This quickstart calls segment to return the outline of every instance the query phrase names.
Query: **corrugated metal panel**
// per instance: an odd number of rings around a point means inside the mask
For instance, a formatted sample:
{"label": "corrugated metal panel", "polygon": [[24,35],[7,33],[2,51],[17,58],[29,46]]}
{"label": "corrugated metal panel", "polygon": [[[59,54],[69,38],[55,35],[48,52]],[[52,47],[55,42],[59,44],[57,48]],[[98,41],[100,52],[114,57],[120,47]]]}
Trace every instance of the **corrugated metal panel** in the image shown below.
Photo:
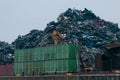
{"label": "corrugated metal panel", "polygon": [[102,56],[100,55],[96,55],[95,60],[95,67],[97,71],[101,71],[102,69]]}
{"label": "corrugated metal panel", "polygon": [[72,58],[76,59],[74,58],[76,58],[75,53],[75,48],[74,44],[70,44],[72,45],[69,45],[69,49],[68,52],[69,50],[68,54],[69,52],[69,57]]}
{"label": "corrugated metal panel", "polygon": [[76,72],[77,70],[77,64],[75,59],[71,60],[70,59],[68,63],[70,64],[68,64],[69,68],[69,71],[67,72]]}
{"label": "corrugated metal panel", "polygon": [[120,70],[120,57],[106,57],[105,61],[104,59],[103,62],[103,69],[107,71],[107,70],[111,71],[112,70]]}
{"label": "corrugated metal panel", "polygon": [[14,70],[15,74],[22,74],[24,70],[24,64],[22,63],[15,63],[14,66]]}
{"label": "corrugated metal panel", "polygon": [[[74,44],[63,44],[65,45],[61,45],[48,47],[34,48],[30,49],[16,50],[15,53],[15,59],[18,59],[16,60],[15,61],[15,73],[18,74],[16,73],[22,74],[24,71],[24,74],[32,74],[32,73],[36,74],[45,73],[43,72],[48,73],[53,73],[57,72],[55,73],[70,72],[75,72],[76,70],[76,66],[77,66],[76,62],[75,49]],[[19,65],[22,63],[23,64],[23,69],[21,67],[22,65]],[[19,58],[22,56],[23,56],[23,58]],[[22,70],[20,70],[21,68]]]}
{"label": "corrugated metal panel", "polygon": [[34,62],[30,62],[18,63],[15,64],[15,74],[21,74],[21,76],[24,72],[25,75],[40,74],[45,72],[44,67],[45,69],[44,65],[44,61],[38,61]]}
{"label": "corrugated metal panel", "polygon": [[13,70],[14,66],[13,64],[8,64],[10,65],[0,65],[0,76],[13,76],[14,72],[14,68]]}
{"label": "corrugated metal panel", "polygon": [[[33,54],[34,54],[34,50],[33,49],[26,49],[24,50],[24,58],[23,58],[24,60],[23,61],[33,61],[34,59],[33,58],[35,58],[33,57],[34,56]],[[22,62],[22,61],[21,61]]]}
{"label": "corrugated metal panel", "polygon": [[34,59],[32,60],[36,61],[40,60],[44,60],[44,57],[43,48],[35,48],[34,51],[33,55]]}
{"label": "corrugated metal panel", "polygon": [[75,48],[73,44],[66,44],[64,45],[60,45],[56,46],[46,47],[36,48],[30,49],[16,50],[15,53],[15,62],[21,62],[28,61],[32,61],[45,60],[56,59],[71,58],[76,58],[75,55]]}
{"label": "corrugated metal panel", "polygon": [[113,57],[115,58],[111,58],[111,66],[112,70],[120,70],[120,57]]}
{"label": "corrugated metal panel", "polygon": [[71,72],[76,72],[77,69],[76,64],[76,60],[72,59],[73,60],[69,59],[65,59],[63,60],[53,60],[45,61],[45,73],[58,73]]}

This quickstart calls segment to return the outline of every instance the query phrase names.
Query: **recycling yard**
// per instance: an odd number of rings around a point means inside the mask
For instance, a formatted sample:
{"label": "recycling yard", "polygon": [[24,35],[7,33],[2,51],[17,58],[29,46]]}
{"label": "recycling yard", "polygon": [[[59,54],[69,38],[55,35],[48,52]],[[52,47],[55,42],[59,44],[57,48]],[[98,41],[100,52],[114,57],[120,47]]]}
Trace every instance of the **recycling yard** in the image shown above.
{"label": "recycling yard", "polygon": [[48,23],[46,28],[43,30],[39,30],[35,29],[31,30],[28,34],[23,35],[19,35],[17,39],[16,39],[10,44],[0,41],[0,73],[0,80],[119,80],[120,78],[120,29],[117,23],[110,22],[100,18],[100,17],[95,15],[95,13],[90,10],[86,9],[82,10],[67,8],[69,9],[62,13],[57,17],[57,21],[52,21]]}

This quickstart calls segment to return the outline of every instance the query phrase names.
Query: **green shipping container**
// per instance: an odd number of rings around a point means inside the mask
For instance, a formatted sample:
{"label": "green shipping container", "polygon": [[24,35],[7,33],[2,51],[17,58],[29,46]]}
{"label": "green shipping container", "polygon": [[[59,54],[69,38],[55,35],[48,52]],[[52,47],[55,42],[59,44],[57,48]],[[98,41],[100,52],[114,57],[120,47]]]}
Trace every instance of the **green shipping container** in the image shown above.
{"label": "green shipping container", "polygon": [[15,62],[14,67],[15,74],[23,74],[24,70],[24,68],[23,63],[16,63]]}
{"label": "green shipping container", "polygon": [[55,60],[45,61],[45,73],[59,73],[72,72],[76,72],[77,70],[76,60],[74,59],[66,59],[62,60]]}
{"label": "green shipping container", "polygon": [[66,59],[70,58],[75,59],[76,57],[75,53],[76,53],[74,44],[67,44],[63,45],[54,46],[46,47],[42,47],[29,49],[17,50],[15,52],[15,62],[25,62],[29,61],[27,62],[31,61],[35,61],[48,60],[55,59],[53,60],[58,59],[65,59],[66,57]]}
{"label": "green shipping container", "polygon": [[34,59],[34,49],[25,49],[24,52],[24,56],[22,57],[24,57],[22,61],[20,62],[25,61],[33,61]]}
{"label": "green shipping container", "polygon": [[[50,73],[55,73],[72,72],[76,72],[77,70],[77,62],[76,57],[77,59],[76,54],[77,52],[80,53],[80,46],[77,46],[77,49],[76,46],[73,44],[65,44],[63,45],[54,46],[42,47],[34,48],[30,49],[16,50],[15,53],[15,74],[20,73],[21,75],[24,71],[24,74],[28,74],[29,75],[33,74]],[[22,65],[18,65],[17,67],[17,64],[24,64]],[[23,68],[20,68],[21,67]]]}
{"label": "green shipping container", "polygon": [[15,50],[15,62],[23,62],[24,58],[24,50]]}

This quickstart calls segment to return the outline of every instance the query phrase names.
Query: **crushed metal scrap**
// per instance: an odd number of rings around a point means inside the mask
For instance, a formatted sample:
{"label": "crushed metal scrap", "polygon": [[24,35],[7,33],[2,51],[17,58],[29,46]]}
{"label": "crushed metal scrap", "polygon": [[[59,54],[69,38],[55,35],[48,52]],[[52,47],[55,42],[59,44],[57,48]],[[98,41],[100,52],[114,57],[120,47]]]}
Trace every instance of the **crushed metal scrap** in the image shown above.
{"label": "crushed metal scrap", "polygon": [[0,65],[10,64],[14,62],[14,59],[13,54],[15,49],[13,45],[11,44],[6,43],[8,42],[4,42],[0,41]]}
{"label": "crushed metal scrap", "polygon": [[[114,40],[119,41],[120,41],[120,30],[118,26],[119,25],[112,22],[106,21],[105,20],[100,18],[100,17],[95,15],[92,11],[85,8],[84,10],[80,10],[74,9],[69,8],[69,9],[59,15],[56,22],[55,21],[51,21],[51,22],[47,24],[47,26],[43,31],[39,30],[35,30],[35,29],[31,31],[27,34],[22,36],[20,34],[18,37],[12,44],[15,45],[16,49],[20,49],[31,48],[41,46],[47,46],[54,45],[53,43],[52,32],[56,29],[61,33],[64,35],[65,39],[65,43],[73,43],[77,41],[81,46],[81,57],[84,62],[84,63],[86,67],[88,66],[95,67],[94,62],[96,53],[97,54],[104,54],[104,47],[114,41]],[[59,38],[58,39],[59,44],[62,44]]]}
{"label": "crushed metal scrap", "polygon": [[[96,53],[97,54],[104,54],[104,47],[109,44],[113,41],[115,40],[120,41],[120,30],[118,26],[118,24],[114,24],[113,22],[109,22],[102,19],[94,14],[92,11],[85,8],[84,10],[71,9],[69,8],[68,10],[63,13],[61,13],[57,19],[57,22],[53,21],[47,24],[47,26],[44,31],[34,30],[33,30],[28,34],[23,36],[19,36],[13,43],[16,47],[17,48],[22,49],[27,48],[31,48],[39,46],[46,46],[53,45],[52,34],[52,32],[56,29],[65,36],[66,43],[73,43],[77,41],[81,46],[81,57],[84,62],[84,65],[87,67],[95,67],[95,62],[94,62]],[[60,40],[58,37],[59,44],[61,44]]]}

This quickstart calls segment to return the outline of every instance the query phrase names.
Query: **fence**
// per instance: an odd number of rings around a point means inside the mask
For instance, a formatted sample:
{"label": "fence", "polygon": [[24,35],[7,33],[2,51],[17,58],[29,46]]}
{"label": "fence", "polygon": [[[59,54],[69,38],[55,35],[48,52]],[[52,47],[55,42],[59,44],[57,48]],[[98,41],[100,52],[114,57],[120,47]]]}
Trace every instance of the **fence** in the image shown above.
{"label": "fence", "polygon": [[84,74],[80,75],[68,75],[70,76],[62,75],[50,75],[36,76],[25,76],[17,77],[11,76],[13,77],[5,76],[7,77],[3,76],[2,77],[1,75],[0,80],[120,80],[120,74]]}

